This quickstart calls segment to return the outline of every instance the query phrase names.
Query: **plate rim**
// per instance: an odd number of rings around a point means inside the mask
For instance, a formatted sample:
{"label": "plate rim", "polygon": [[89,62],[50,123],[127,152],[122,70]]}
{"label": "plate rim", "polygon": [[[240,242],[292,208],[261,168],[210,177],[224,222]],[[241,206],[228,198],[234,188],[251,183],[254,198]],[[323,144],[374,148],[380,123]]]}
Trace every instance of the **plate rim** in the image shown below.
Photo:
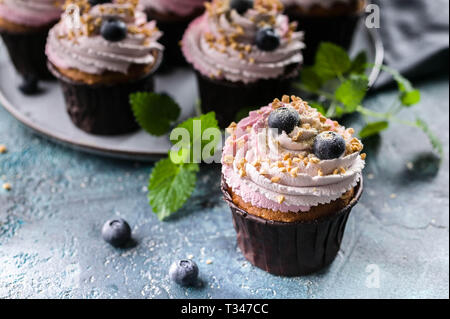
{"label": "plate rim", "polygon": [[[45,131],[31,121],[25,116],[17,110],[0,89],[0,105],[14,117],[19,122],[39,135],[52,141],[70,148],[89,153],[112,158],[116,158],[134,161],[154,161],[162,158],[167,153],[143,152],[135,152],[131,151],[110,149],[87,142],[80,142],[61,136],[57,136],[49,131]],[[380,69],[384,59],[384,46],[378,31],[377,29],[367,28],[364,24],[363,28],[371,40],[375,54],[375,58],[374,67],[369,76],[369,87],[372,87],[378,78],[381,70]]]}

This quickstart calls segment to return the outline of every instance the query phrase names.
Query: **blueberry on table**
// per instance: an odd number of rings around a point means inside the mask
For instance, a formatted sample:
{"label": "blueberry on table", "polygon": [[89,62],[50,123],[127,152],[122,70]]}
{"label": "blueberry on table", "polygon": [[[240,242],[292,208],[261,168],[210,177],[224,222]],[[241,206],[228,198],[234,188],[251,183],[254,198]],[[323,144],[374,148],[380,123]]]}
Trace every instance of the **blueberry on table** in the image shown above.
{"label": "blueberry on table", "polygon": [[259,30],[258,31],[256,35],[256,44],[259,49],[263,51],[273,51],[277,49],[280,45],[280,38],[276,31],[272,28],[263,28]]}
{"label": "blueberry on table", "polygon": [[90,0],[88,1],[91,6],[97,5],[100,4],[110,3],[113,1],[111,0]]}
{"label": "blueberry on table", "polygon": [[235,10],[240,14],[242,15],[243,14],[248,10],[252,8],[253,8],[254,2],[253,4],[253,0],[231,0],[230,4],[230,8]]}
{"label": "blueberry on table", "polygon": [[22,83],[19,87],[19,89],[23,94],[27,95],[31,95],[36,94],[39,92],[38,83],[38,79],[34,76],[25,76]]}
{"label": "blueberry on table", "polygon": [[121,219],[116,219],[107,221],[104,225],[102,229],[102,236],[104,240],[110,244],[115,247],[120,247],[126,244],[131,238],[131,229],[128,223],[124,220],[120,218]]}
{"label": "blueberry on table", "polygon": [[127,34],[127,27],[125,23],[123,21],[115,19],[109,19],[104,21],[103,22],[101,26],[100,31],[100,32],[103,38],[111,42],[117,42],[122,40],[126,38]]}
{"label": "blueberry on table", "polygon": [[185,286],[191,286],[195,285],[198,279],[199,271],[197,264],[191,260],[187,259],[185,260],[180,260],[175,262],[170,266],[169,273],[170,278],[175,282],[180,285]]}
{"label": "blueberry on table", "polygon": [[295,127],[300,125],[301,121],[300,116],[296,110],[290,107],[281,107],[271,112],[268,119],[268,124],[270,128],[277,128],[280,135],[283,131],[287,134],[291,133]]}
{"label": "blueberry on table", "polygon": [[335,159],[341,157],[344,153],[346,149],[346,142],[342,136],[334,132],[330,131],[325,131],[327,132],[323,132],[316,136],[313,147],[313,152],[318,158],[322,160],[326,160]]}

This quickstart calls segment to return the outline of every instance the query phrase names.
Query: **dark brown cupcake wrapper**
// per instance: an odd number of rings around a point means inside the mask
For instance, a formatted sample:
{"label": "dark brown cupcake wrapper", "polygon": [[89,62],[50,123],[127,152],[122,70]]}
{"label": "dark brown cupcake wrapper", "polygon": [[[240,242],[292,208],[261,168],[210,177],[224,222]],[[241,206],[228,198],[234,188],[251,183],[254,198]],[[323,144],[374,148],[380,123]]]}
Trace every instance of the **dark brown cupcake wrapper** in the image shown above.
{"label": "dark brown cupcake wrapper", "polygon": [[10,58],[15,68],[20,75],[25,78],[33,77],[39,80],[49,80],[54,78],[47,68],[47,59],[45,53],[45,48],[48,32],[52,26],[50,24],[47,28],[40,28],[37,32],[21,33],[14,33],[3,30],[0,30],[0,34],[4,42],[9,53]]}
{"label": "dark brown cupcake wrapper", "polygon": [[306,47],[303,51],[304,61],[306,65],[310,65],[314,64],[315,56],[321,42],[331,42],[340,46],[347,50],[350,48],[358,23],[361,20],[362,14],[351,14],[347,16],[321,17],[315,16],[301,15],[292,12],[288,10],[287,12],[291,21],[298,21],[298,29],[304,32],[305,36],[304,40]]}
{"label": "dark brown cupcake wrapper", "polygon": [[186,29],[187,29],[190,22],[203,12],[201,10],[189,17],[179,17],[178,19],[164,20],[159,16],[155,15],[151,10],[146,10],[148,20],[156,20],[158,28],[163,32],[163,36],[158,41],[165,47],[164,54],[164,59],[161,66],[158,71],[164,72],[173,67],[180,66],[189,66],[181,50],[180,42]]}
{"label": "dark brown cupcake wrapper", "polygon": [[[295,76],[287,76],[280,79],[261,80],[255,83],[245,84],[240,82],[236,83],[224,80],[215,80],[205,76],[196,71],[202,110],[204,113],[214,111],[220,127],[223,128],[227,127],[231,122],[236,121],[236,116],[240,110],[247,110],[271,103],[275,97],[281,98],[284,95],[290,93],[292,89],[291,84]],[[287,74],[297,74],[291,71]],[[299,66],[293,66],[294,69]]]}
{"label": "dark brown cupcake wrapper", "polygon": [[248,213],[234,204],[223,176],[221,186],[225,201],[229,204],[232,214],[233,224],[237,233],[237,243],[244,256],[255,266],[275,275],[284,276],[298,276],[307,275],[319,271],[332,263],[339,251],[349,214],[361,197],[363,190],[363,183],[362,178],[356,189],[355,196],[347,207],[329,216],[312,221],[287,223],[267,220]]}
{"label": "dark brown cupcake wrapper", "polygon": [[90,134],[103,135],[119,135],[133,132],[139,129],[131,108],[129,100],[129,94],[136,92],[151,92],[154,88],[153,73],[148,74],[142,78],[125,83],[113,84],[100,84],[90,85],[74,81],[60,74],[49,61],[48,68],[61,84],[66,104],[67,111],[72,121],[77,127]]}

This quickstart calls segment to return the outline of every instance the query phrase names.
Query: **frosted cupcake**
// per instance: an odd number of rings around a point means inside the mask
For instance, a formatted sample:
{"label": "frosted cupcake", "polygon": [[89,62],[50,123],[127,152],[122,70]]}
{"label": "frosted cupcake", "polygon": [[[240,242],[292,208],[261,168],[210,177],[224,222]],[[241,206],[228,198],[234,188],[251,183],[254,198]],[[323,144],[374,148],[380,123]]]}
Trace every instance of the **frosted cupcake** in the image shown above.
{"label": "frosted cupcake", "polygon": [[153,73],[158,67],[162,58],[163,48],[157,41],[161,34],[154,21],[147,23],[145,13],[138,10],[137,1],[116,0],[93,6],[86,1],[68,1],[68,5],[76,4],[81,14],[79,18],[65,13],[60,22],[50,30],[46,50],[49,68],[59,80],[62,86],[69,115],[74,124],[84,131],[95,134],[110,135],[132,132],[138,128],[129,103],[129,96],[132,92],[153,90]]}
{"label": "frosted cupcake", "polygon": [[222,188],[225,198],[231,208],[239,246],[246,258],[254,265],[276,275],[290,276],[305,275],[322,269],[333,261],[340,247],[347,219],[352,208],[360,198],[363,186],[362,171],[365,165],[365,154],[361,154],[363,146],[357,138],[353,137],[354,131],[324,117],[300,98],[284,96],[281,102],[276,99],[269,105],[253,112],[237,124],[233,123],[227,130],[231,135],[227,138],[222,157]]}
{"label": "frosted cupcake", "polygon": [[304,46],[302,42],[303,33],[294,31],[297,23],[289,23],[288,17],[282,14],[283,6],[278,0],[261,0],[257,1],[241,0],[215,0],[210,3],[205,4],[207,9],[205,14],[193,21],[187,30],[182,41],[182,49],[186,58],[193,66],[197,74],[202,110],[206,112],[215,110],[220,126],[224,127],[234,120],[238,111],[243,108],[256,107],[269,103],[275,96],[279,96],[288,91],[292,80],[296,77],[303,59],[301,51]]}
{"label": "frosted cupcake", "polygon": [[346,49],[350,48],[357,25],[363,14],[366,0],[282,0],[286,7],[287,13],[291,19],[298,22],[299,29],[305,32],[305,40],[306,48],[304,54],[306,64],[313,64],[315,55],[320,43],[324,41],[331,42],[341,46]]}
{"label": "frosted cupcake", "polygon": [[51,76],[46,67],[45,44],[49,29],[58,21],[61,14],[62,1],[48,0],[2,0],[0,3],[0,34],[9,52],[10,57],[16,69],[20,75],[28,81],[33,82],[40,79],[49,79]]}
{"label": "frosted cupcake", "polygon": [[190,22],[204,12],[204,2],[207,0],[139,0],[144,7],[149,19],[157,21],[159,27],[163,33],[163,36],[160,41],[166,48],[166,50],[163,64],[167,67],[172,66],[182,66],[187,64],[180,49],[179,42],[181,41],[183,34]]}

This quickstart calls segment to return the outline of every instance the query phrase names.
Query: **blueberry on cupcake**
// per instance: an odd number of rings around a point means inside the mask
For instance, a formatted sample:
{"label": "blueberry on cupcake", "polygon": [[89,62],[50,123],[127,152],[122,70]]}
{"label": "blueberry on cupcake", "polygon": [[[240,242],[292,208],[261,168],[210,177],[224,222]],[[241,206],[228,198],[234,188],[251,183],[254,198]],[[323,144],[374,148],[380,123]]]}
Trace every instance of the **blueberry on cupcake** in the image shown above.
{"label": "blueberry on cupcake", "polygon": [[350,48],[353,36],[357,26],[358,22],[364,14],[365,0],[281,0],[285,5],[287,14],[294,21],[298,21],[298,25],[299,29],[305,32],[305,40],[306,48],[304,52],[305,60],[305,64],[309,65],[314,63],[315,54],[321,42],[332,42],[346,49]]}
{"label": "blueberry on cupcake", "polygon": [[153,91],[153,74],[162,60],[163,46],[157,42],[161,35],[155,22],[148,22],[144,12],[139,10],[138,0],[95,1],[79,0],[77,1],[68,1],[66,5],[75,4],[80,9],[79,25],[73,23],[74,17],[65,13],[59,23],[53,27],[49,33],[46,50],[49,68],[58,79],[62,86],[69,115],[74,124],[88,133],[106,135],[124,134],[137,130],[138,126],[134,118],[129,102],[129,95],[137,91]]}
{"label": "blueberry on cupcake", "polygon": [[182,49],[186,58],[192,65],[196,72],[198,81],[202,108],[204,112],[215,111],[220,125],[224,127],[234,120],[239,110],[250,107],[267,104],[275,96],[279,96],[288,90],[292,81],[297,75],[303,60],[301,51],[304,46],[302,39],[304,34],[295,31],[297,23],[289,23],[288,17],[282,14],[283,7],[280,1],[274,0],[253,1],[249,0],[215,0],[210,3],[206,3],[206,10],[205,14],[193,21],[186,31],[182,41]]}
{"label": "blueberry on cupcake", "polygon": [[48,32],[51,27],[58,21],[62,11],[62,6],[63,0],[40,0],[28,1],[4,0],[0,2],[0,35],[4,42],[17,72],[23,77],[25,83],[21,86],[24,93],[29,94],[35,92],[36,88],[36,82],[39,80],[51,79],[52,77],[46,66],[45,45]]}
{"label": "blueberry on cupcake", "polygon": [[232,123],[227,130],[230,134],[226,141],[222,156],[222,189],[225,199],[230,206],[240,248],[245,257],[254,265],[276,275],[291,276],[306,275],[324,268],[334,260],[340,247],[347,219],[354,205],[358,202],[363,189],[362,171],[365,165],[365,154],[361,153],[363,146],[361,142],[353,136],[354,130],[324,117],[300,98],[284,96],[281,101],[276,99],[269,105],[252,112],[238,123]]}
{"label": "blueberry on cupcake", "polygon": [[200,15],[204,12],[204,3],[208,0],[140,0],[140,2],[144,7],[149,19],[157,21],[159,27],[163,33],[163,35],[160,41],[166,48],[163,64],[164,69],[166,70],[174,66],[186,66],[187,64],[185,59],[181,51],[179,44],[182,38],[183,34],[190,22]]}

